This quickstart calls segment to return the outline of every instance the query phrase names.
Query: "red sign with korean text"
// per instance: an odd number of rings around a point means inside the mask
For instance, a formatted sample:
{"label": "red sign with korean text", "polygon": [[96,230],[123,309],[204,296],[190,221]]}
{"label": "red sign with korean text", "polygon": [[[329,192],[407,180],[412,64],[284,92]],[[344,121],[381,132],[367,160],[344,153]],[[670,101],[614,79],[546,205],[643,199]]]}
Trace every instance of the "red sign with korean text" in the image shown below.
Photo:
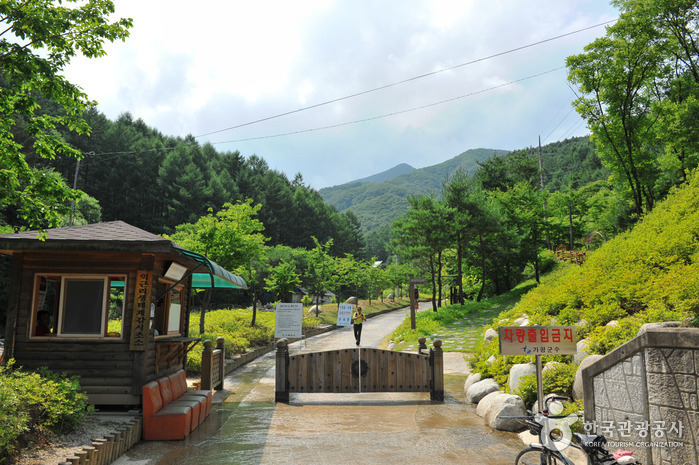
{"label": "red sign with korean text", "polygon": [[573,354],[577,353],[576,344],[576,331],[574,326],[519,326],[511,327],[499,327],[499,346],[501,355],[550,355]]}

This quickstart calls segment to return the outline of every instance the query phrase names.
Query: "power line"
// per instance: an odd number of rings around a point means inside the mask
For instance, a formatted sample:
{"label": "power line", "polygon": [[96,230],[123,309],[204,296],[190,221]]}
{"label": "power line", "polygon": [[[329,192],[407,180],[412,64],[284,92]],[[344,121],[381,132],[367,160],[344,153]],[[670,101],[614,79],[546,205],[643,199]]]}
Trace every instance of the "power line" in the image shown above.
{"label": "power line", "polygon": [[540,73],[516,80],[504,83],[488,88],[440,101],[420,106],[372,117],[325,126],[272,135],[255,137],[217,142],[209,142],[213,145],[232,143],[274,138],[305,133],[336,128],[353,124],[361,123],[398,115],[448,103],[465,98],[477,95],[531,79],[557,71],[565,68],[565,66],[559,67]]}
{"label": "power line", "polygon": [[559,39],[615,22],[618,18],[600,23],[580,29],[511,49],[450,67],[419,75],[389,84],[337,98],[305,107],[266,117],[195,136],[197,138],[228,131],[293,114],[316,108],[338,102],[392,87],[427,77],[484,61],[509,54]]}
{"label": "power line", "polygon": [[585,121],[582,117],[578,117],[578,120],[565,132],[564,132],[562,136],[560,136],[559,140],[563,140],[564,139],[570,134],[574,133]]}
{"label": "power line", "polygon": [[[446,68],[423,74],[382,86],[316,104],[271,116],[195,136],[198,138],[231,130],[282,117],[334,103],[381,90],[473,64],[516,52],[582,32],[617,21],[618,18],[532,43]],[[389,117],[435,106],[491,91],[503,87],[547,74],[565,68],[564,66],[547,71],[471,93],[433,103],[368,118],[314,128],[272,135],[247,138],[218,142],[209,142],[213,145],[274,138],[335,128]],[[123,155],[138,154],[153,152],[175,150],[180,144],[176,146],[155,148],[139,150],[91,153],[98,156],[111,155],[115,156],[101,159],[101,162],[108,161]],[[556,127],[562,123],[568,115],[566,115]],[[90,163],[88,158],[84,163]],[[546,139],[553,133],[554,128]]]}
{"label": "power line", "polygon": [[548,139],[555,131],[568,117],[574,109],[575,108],[571,108],[568,112],[558,123],[549,133],[544,139],[545,143]]}
{"label": "power line", "polygon": [[[565,68],[565,66],[555,68],[536,74],[483,89],[447,99],[419,106],[367,118],[339,123],[331,125],[271,135],[216,142],[207,142],[213,145],[223,144],[275,138],[329,129],[381,119],[436,106],[485,93],[551,73]],[[181,146],[176,144],[176,146],[155,148],[139,150],[122,151],[95,153],[90,154],[94,156],[114,155],[112,157],[100,159],[100,162],[108,161],[123,155],[138,154],[161,151],[171,151]]]}

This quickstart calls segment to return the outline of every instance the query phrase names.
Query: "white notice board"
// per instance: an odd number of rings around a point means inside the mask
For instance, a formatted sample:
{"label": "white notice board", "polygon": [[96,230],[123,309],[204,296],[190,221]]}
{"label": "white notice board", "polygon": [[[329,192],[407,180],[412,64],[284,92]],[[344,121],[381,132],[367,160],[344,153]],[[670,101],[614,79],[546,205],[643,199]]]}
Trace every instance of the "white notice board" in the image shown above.
{"label": "white notice board", "polygon": [[353,311],[353,304],[340,304],[338,309],[337,322],[337,326],[351,326],[351,319]]}
{"label": "white notice board", "polygon": [[303,307],[302,303],[277,303],[276,307],[275,330],[275,338],[302,338],[302,319]]}

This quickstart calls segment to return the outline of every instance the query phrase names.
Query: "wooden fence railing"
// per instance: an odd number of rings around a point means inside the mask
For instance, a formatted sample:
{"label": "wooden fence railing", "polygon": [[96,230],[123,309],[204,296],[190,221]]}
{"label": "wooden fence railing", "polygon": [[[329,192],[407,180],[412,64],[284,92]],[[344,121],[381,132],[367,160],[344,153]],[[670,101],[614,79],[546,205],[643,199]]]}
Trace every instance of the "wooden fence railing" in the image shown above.
{"label": "wooden fence railing", "polygon": [[137,417],[131,421],[119,427],[115,433],[107,435],[102,438],[94,439],[91,446],[85,446],[79,451],[75,452],[73,456],[67,457],[65,461],[59,463],[58,465],[109,465],[126,452],[132,447],[141,439],[142,429],[142,422],[141,418]]}
{"label": "wooden fence railing", "polygon": [[222,390],[225,373],[225,360],[224,337],[219,337],[216,341],[217,344],[214,350],[212,341],[208,340],[204,342],[204,348],[202,354],[202,360],[201,385],[200,389],[205,390]]}
{"label": "wooden fence railing", "polygon": [[586,259],[586,252],[582,252],[570,251],[563,249],[557,249],[555,252],[557,258],[564,261],[569,261],[573,263],[579,264],[583,264]]}

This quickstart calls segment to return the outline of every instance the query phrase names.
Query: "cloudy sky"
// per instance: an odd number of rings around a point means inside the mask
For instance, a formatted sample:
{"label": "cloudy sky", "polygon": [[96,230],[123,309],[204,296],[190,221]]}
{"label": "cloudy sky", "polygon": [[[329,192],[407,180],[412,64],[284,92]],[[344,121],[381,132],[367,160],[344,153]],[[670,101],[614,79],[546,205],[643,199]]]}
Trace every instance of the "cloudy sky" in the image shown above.
{"label": "cloudy sky", "polygon": [[134,19],[134,25],[126,42],[107,45],[108,56],[93,60],[76,59],[66,71],[70,80],[81,86],[111,120],[126,111],[167,135],[193,135],[201,142],[212,142],[219,151],[239,151],[245,157],[256,154],[290,178],[300,171],[306,184],[318,189],[375,174],[405,162],[417,168],[438,164],[470,148],[516,149],[535,146],[540,135],[544,143],[589,133],[572,108],[573,92],[567,83],[564,59],[606,32],[603,26],[576,32],[615,19],[618,12],[604,0],[450,0],[322,0],[314,1],[186,0],[115,0],[117,15]]}

